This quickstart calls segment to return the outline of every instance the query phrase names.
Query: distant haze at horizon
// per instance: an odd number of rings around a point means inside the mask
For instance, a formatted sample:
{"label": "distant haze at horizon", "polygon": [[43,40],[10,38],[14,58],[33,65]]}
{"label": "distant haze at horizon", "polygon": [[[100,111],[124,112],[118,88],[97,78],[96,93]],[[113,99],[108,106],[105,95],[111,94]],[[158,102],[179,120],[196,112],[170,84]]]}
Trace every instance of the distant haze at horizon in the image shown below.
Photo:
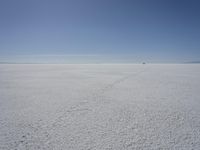
{"label": "distant haze at horizon", "polygon": [[200,63],[200,61],[196,60],[192,61],[188,60],[182,61],[170,60],[161,59],[163,60],[155,60],[147,58],[143,58],[135,56],[129,55],[114,55],[116,56],[110,55],[14,55],[16,56],[11,56],[7,57],[3,56],[0,57],[0,64],[8,64],[12,63],[10,64],[24,63],[22,64],[28,63],[35,64],[33,63],[49,64],[53,63],[58,64],[78,64],[82,63],[91,64],[118,63],[127,63],[129,64],[134,63],[138,64],[143,63]]}
{"label": "distant haze at horizon", "polygon": [[120,0],[45,0],[0,0],[0,63],[83,63],[140,63],[144,62],[155,63],[175,63],[196,62],[200,62],[200,2],[196,0]]}

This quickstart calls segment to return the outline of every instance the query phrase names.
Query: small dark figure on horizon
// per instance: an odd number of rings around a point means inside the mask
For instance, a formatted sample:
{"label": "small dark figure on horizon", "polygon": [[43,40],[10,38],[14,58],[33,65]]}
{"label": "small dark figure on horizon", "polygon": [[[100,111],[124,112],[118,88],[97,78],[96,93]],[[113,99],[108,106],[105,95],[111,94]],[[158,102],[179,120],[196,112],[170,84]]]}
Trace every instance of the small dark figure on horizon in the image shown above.
{"label": "small dark figure on horizon", "polygon": [[146,64],[144,61],[142,64]]}

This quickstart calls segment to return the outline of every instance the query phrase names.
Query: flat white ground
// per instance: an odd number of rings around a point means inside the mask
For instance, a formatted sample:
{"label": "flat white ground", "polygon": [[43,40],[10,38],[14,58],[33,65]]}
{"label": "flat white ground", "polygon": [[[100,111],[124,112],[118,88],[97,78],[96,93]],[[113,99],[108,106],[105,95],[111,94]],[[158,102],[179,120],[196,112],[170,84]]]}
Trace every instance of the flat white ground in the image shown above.
{"label": "flat white ground", "polygon": [[187,64],[177,65],[155,65],[151,64],[143,65],[43,65],[10,65],[2,64],[0,67],[0,149],[3,150],[17,149],[22,150],[26,149],[31,150],[45,149],[46,150],[104,150],[155,149],[161,149],[200,150],[200,65],[191,65]]}

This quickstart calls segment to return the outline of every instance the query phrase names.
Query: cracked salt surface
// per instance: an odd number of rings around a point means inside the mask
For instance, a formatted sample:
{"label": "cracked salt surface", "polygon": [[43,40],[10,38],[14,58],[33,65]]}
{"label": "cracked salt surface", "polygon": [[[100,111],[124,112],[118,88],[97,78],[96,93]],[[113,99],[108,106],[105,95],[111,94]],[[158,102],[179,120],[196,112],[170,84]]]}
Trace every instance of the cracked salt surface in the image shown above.
{"label": "cracked salt surface", "polygon": [[72,150],[97,150],[111,149],[115,150],[144,149],[165,149],[196,150],[200,149],[200,69],[200,65],[189,64],[179,65],[150,65],[119,65],[121,64],[111,65],[46,65],[20,64],[10,65],[2,64],[0,67],[0,150],[34,150],[38,149],[49,150],[59,150],[63,149]]}

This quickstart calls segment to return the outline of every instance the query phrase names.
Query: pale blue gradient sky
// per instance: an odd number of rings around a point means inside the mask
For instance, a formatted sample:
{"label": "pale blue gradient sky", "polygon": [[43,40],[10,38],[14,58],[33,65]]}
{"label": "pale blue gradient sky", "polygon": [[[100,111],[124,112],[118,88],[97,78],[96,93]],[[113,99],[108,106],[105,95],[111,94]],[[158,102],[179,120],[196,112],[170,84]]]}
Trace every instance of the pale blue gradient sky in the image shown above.
{"label": "pale blue gradient sky", "polygon": [[143,61],[152,62],[183,62],[200,60],[200,1],[196,0],[0,0],[0,62],[48,62],[52,63],[85,62],[93,63],[122,62],[139,62]]}

